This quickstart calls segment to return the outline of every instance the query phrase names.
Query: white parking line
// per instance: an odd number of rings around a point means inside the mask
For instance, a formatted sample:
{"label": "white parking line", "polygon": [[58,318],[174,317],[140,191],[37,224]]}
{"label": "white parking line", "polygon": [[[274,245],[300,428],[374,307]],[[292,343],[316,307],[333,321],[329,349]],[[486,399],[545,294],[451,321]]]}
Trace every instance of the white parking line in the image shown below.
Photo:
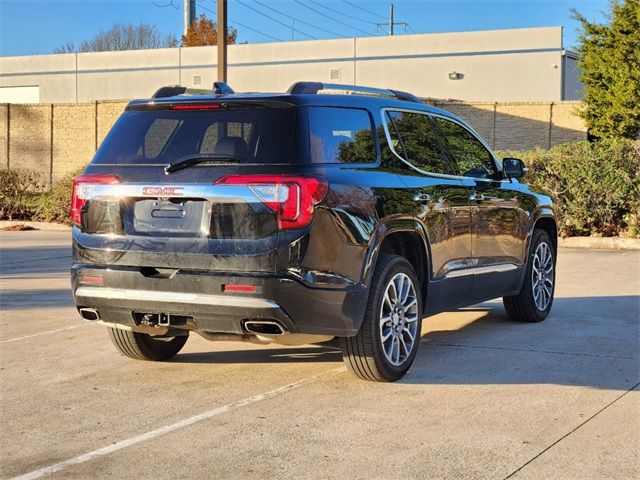
{"label": "white parking line", "polygon": [[60,462],[13,478],[13,480],[34,480],[60,471],[71,467],[117,451],[139,443],[147,441],[217,416],[238,408],[246,406],[281,395],[289,391],[311,383],[328,374],[346,371],[346,367],[342,366],[289,384],[284,386],[213,409],[166,426],[120,441],[116,443]]}
{"label": "white parking line", "polygon": [[92,323],[86,322],[79,323],[73,324],[67,326],[55,329],[43,331],[27,335],[20,336],[2,340],[0,340],[0,344],[3,343],[9,343],[44,335],[55,333],[72,329],[78,328],[84,326],[93,325]]}

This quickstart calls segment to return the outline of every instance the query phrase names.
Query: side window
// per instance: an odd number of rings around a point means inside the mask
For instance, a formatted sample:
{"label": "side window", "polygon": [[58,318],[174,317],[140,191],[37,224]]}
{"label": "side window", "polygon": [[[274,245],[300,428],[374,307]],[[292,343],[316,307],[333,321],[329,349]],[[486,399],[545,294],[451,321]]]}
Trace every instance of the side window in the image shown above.
{"label": "side window", "polygon": [[369,113],[365,110],[344,108],[322,107],[308,107],[308,114],[311,163],[372,163],[376,161],[377,156],[372,124]]}
{"label": "side window", "polygon": [[404,148],[405,158],[416,167],[424,171],[443,174],[449,173],[446,160],[440,149],[437,138],[427,115],[425,114],[394,111],[388,111],[387,114],[392,124],[388,130],[392,131],[394,124],[399,138],[400,146],[396,145],[398,141],[392,136],[392,145],[395,151],[401,155]]}
{"label": "side window", "polygon": [[494,160],[490,153],[478,139],[469,131],[465,128],[454,122],[440,118],[436,118],[435,121],[439,131],[454,163],[452,166],[455,175],[477,178],[497,178],[497,172]]}

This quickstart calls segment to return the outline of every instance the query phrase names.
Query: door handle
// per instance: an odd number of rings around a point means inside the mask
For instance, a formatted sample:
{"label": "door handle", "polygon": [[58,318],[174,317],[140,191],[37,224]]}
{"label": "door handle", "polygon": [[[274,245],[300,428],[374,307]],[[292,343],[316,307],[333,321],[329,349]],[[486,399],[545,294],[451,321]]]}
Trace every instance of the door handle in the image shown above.
{"label": "door handle", "polygon": [[485,196],[481,193],[476,193],[478,192],[474,193],[469,196],[469,200],[472,201],[480,202],[484,200],[485,200]]}
{"label": "door handle", "polygon": [[431,195],[424,193],[419,193],[415,195],[414,194],[413,200],[417,202],[427,202],[431,200]]}

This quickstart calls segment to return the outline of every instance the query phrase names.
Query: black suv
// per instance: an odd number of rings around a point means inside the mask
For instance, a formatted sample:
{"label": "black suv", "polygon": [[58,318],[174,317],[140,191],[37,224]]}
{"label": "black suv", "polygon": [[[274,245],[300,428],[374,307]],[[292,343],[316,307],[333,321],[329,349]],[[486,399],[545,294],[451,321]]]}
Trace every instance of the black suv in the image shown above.
{"label": "black suv", "polygon": [[217,84],[214,92],[191,92],[182,87],[162,87],[152,99],[131,101],[83,174],[75,179],[72,203],[73,231],[72,287],[81,317],[107,325],[114,344],[123,354],[136,359],[166,360],[178,353],[192,331],[208,339],[290,344],[319,343],[338,337],[346,365],[356,375],[366,380],[393,381],[405,375],[418,350],[423,316],[502,296],[509,316],[516,321],[541,321],[549,314],[553,299],[557,234],[552,200],[518,181],[526,171],[521,160],[506,158],[501,164],[483,140],[459,118],[401,91],[300,81],[285,94],[235,94],[226,84]]}

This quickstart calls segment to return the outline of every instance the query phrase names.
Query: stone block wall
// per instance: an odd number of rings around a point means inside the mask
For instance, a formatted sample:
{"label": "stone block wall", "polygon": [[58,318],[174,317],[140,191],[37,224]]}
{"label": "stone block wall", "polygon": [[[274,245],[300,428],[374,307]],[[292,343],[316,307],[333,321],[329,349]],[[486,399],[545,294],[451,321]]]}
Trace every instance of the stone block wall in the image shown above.
{"label": "stone block wall", "polygon": [[8,168],[8,159],[9,137],[8,139],[9,129],[8,114],[9,106],[6,104],[0,104],[0,168]]}
{"label": "stone block wall", "polygon": [[433,100],[429,103],[449,111],[464,119],[468,123],[496,150],[530,150],[539,147],[546,149],[558,144],[587,139],[586,127],[578,112],[581,107],[581,102],[539,102],[480,103],[446,102]]}
{"label": "stone block wall", "polygon": [[8,130],[9,141],[8,156],[8,168],[25,168],[39,172],[45,182],[50,182],[52,162],[52,133],[53,129],[52,118],[52,104],[38,104],[36,105],[10,105],[9,109]]}
{"label": "stone block wall", "polygon": [[105,101],[103,102],[98,102],[96,111],[97,119],[97,146],[99,146],[104,139],[115,122],[123,112],[128,102],[124,101]]}
{"label": "stone block wall", "polygon": [[71,172],[76,171],[89,163],[96,149],[96,136],[95,119],[96,103],[91,103],[79,104],[55,104],[53,110],[53,146],[52,181],[56,181]]}

